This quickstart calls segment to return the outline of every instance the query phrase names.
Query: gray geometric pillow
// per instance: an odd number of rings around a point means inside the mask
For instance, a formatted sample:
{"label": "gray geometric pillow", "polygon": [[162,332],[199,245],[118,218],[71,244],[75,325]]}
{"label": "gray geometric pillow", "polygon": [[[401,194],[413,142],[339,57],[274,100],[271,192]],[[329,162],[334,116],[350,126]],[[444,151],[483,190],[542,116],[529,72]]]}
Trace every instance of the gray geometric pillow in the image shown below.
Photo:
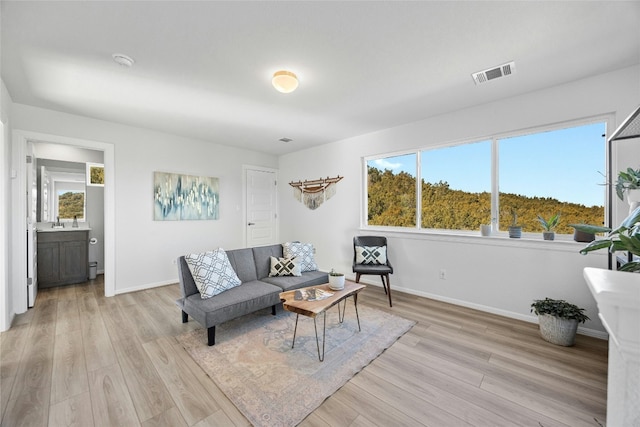
{"label": "gray geometric pillow", "polygon": [[280,258],[270,257],[271,268],[269,275],[270,277],[287,276],[301,276],[301,267],[298,258]]}
{"label": "gray geometric pillow", "polygon": [[314,250],[313,245],[309,243],[293,242],[285,242],[283,245],[283,256],[286,258],[295,258],[299,259],[301,266],[301,272],[313,271],[317,271],[318,267],[314,259]]}
{"label": "gray geometric pillow", "polygon": [[202,253],[185,255],[185,259],[193,277],[202,299],[206,299],[232,288],[238,286],[242,283],[235,272],[228,259],[226,252],[221,247],[219,249]]}
{"label": "gray geometric pillow", "polygon": [[356,264],[377,265],[386,265],[387,261],[386,246],[355,246],[356,258]]}

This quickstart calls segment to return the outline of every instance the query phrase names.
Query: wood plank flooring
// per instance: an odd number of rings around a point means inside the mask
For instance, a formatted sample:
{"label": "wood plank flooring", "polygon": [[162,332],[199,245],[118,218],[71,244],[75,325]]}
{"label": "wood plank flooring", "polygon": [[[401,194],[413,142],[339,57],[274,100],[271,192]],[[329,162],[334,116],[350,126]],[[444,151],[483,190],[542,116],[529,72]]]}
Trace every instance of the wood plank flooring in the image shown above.
{"label": "wood plank flooring", "polygon": [[[553,426],[602,426],[606,418],[607,341],[578,335],[576,346],[568,348],[551,345],[540,338],[536,325],[397,292],[394,293],[394,308],[389,308],[382,288],[370,287],[361,292],[358,302],[417,321],[416,326],[346,384],[303,421],[302,426]],[[182,325],[179,309],[172,303],[180,294],[177,284],[105,299],[102,275],[95,280],[83,284],[40,290],[36,306],[15,319],[12,328],[0,335],[0,417],[2,426],[198,426],[248,426],[248,422],[175,340],[177,335],[200,327],[194,320]]]}

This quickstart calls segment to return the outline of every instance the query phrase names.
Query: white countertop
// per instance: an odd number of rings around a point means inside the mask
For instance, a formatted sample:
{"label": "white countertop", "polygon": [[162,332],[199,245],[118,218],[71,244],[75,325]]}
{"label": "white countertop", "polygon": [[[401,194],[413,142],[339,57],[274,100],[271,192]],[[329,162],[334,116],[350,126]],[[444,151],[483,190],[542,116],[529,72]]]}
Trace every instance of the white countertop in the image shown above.
{"label": "white countertop", "polygon": [[77,227],[73,227],[70,225],[65,225],[65,227],[63,228],[53,228],[49,226],[48,228],[37,228],[36,230],[38,233],[43,232],[56,232],[77,231],[90,231],[91,229],[90,227],[82,226]]}

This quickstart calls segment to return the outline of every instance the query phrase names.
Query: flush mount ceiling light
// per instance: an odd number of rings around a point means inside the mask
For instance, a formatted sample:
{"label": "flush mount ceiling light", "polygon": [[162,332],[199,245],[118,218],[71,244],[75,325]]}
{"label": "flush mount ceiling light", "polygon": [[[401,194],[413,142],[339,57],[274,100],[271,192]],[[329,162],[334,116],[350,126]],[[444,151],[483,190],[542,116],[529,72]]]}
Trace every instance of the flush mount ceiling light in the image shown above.
{"label": "flush mount ceiling light", "polygon": [[274,73],[272,80],[272,83],[275,89],[282,93],[289,93],[294,91],[298,86],[298,81],[297,77],[294,73],[289,71],[282,70]]}
{"label": "flush mount ceiling light", "polygon": [[118,64],[122,66],[129,67],[131,67],[134,63],[135,62],[132,58],[128,56],[123,54],[116,53],[112,55],[113,60]]}

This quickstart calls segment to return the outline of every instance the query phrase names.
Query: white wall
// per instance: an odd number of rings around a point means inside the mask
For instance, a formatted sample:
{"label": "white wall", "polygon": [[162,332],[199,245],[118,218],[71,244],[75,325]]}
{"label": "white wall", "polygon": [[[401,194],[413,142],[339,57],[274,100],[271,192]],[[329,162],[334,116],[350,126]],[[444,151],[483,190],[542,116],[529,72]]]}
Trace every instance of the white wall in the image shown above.
{"label": "white wall", "polygon": [[9,256],[10,252],[10,242],[11,206],[10,201],[11,187],[10,182],[11,148],[11,120],[10,122],[12,100],[5,86],[4,82],[0,80],[0,120],[2,124],[1,132],[2,146],[0,166],[0,332],[8,329],[14,314],[11,303],[13,296],[9,286],[10,268]]}
{"label": "white wall", "polygon": [[[623,70],[472,108],[286,155],[280,157],[280,181],[286,182],[338,175],[346,176],[338,185],[337,194],[313,212],[294,199],[290,186],[280,186],[281,240],[300,240],[313,242],[317,248],[317,261],[322,269],[336,268],[351,274],[352,238],[355,234],[381,234],[389,236],[390,252],[395,270],[392,280],[392,289],[401,289],[414,294],[429,296],[526,320],[534,320],[529,311],[532,300],[547,297],[567,299],[586,309],[591,320],[584,325],[587,333],[601,335],[605,332],[597,316],[596,305],[582,277],[582,269],[587,266],[606,268],[606,256],[600,252],[584,256],[577,254],[582,244],[571,242],[516,241],[506,238],[461,237],[391,233],[360,229],[362,197],[363,156],[441,144],[611,113],[619,124],[637,105],[640,88],[640,67],[632,67]],[[640,147],[627,147],[616,153],[618,168],[624,163],[639,163]],[[438,277],[440,269],[447,270],[447,279],[441,281]]]}
{"label": "white wall", "polygon": [[[181,254],[215,248],[219,246],[229,249],[241,247],[244,224],[242,218],[242,164],[277,168],[277,158],[273,156],[143,129],[13,103],[13,129],[114,144],[115,155],[115,292],[120,293],[174,282],[178,279],[174,260]],[[153,171],[159,171],[218,177],[220,181],[220,219],[216,221],[153,221]]]}

